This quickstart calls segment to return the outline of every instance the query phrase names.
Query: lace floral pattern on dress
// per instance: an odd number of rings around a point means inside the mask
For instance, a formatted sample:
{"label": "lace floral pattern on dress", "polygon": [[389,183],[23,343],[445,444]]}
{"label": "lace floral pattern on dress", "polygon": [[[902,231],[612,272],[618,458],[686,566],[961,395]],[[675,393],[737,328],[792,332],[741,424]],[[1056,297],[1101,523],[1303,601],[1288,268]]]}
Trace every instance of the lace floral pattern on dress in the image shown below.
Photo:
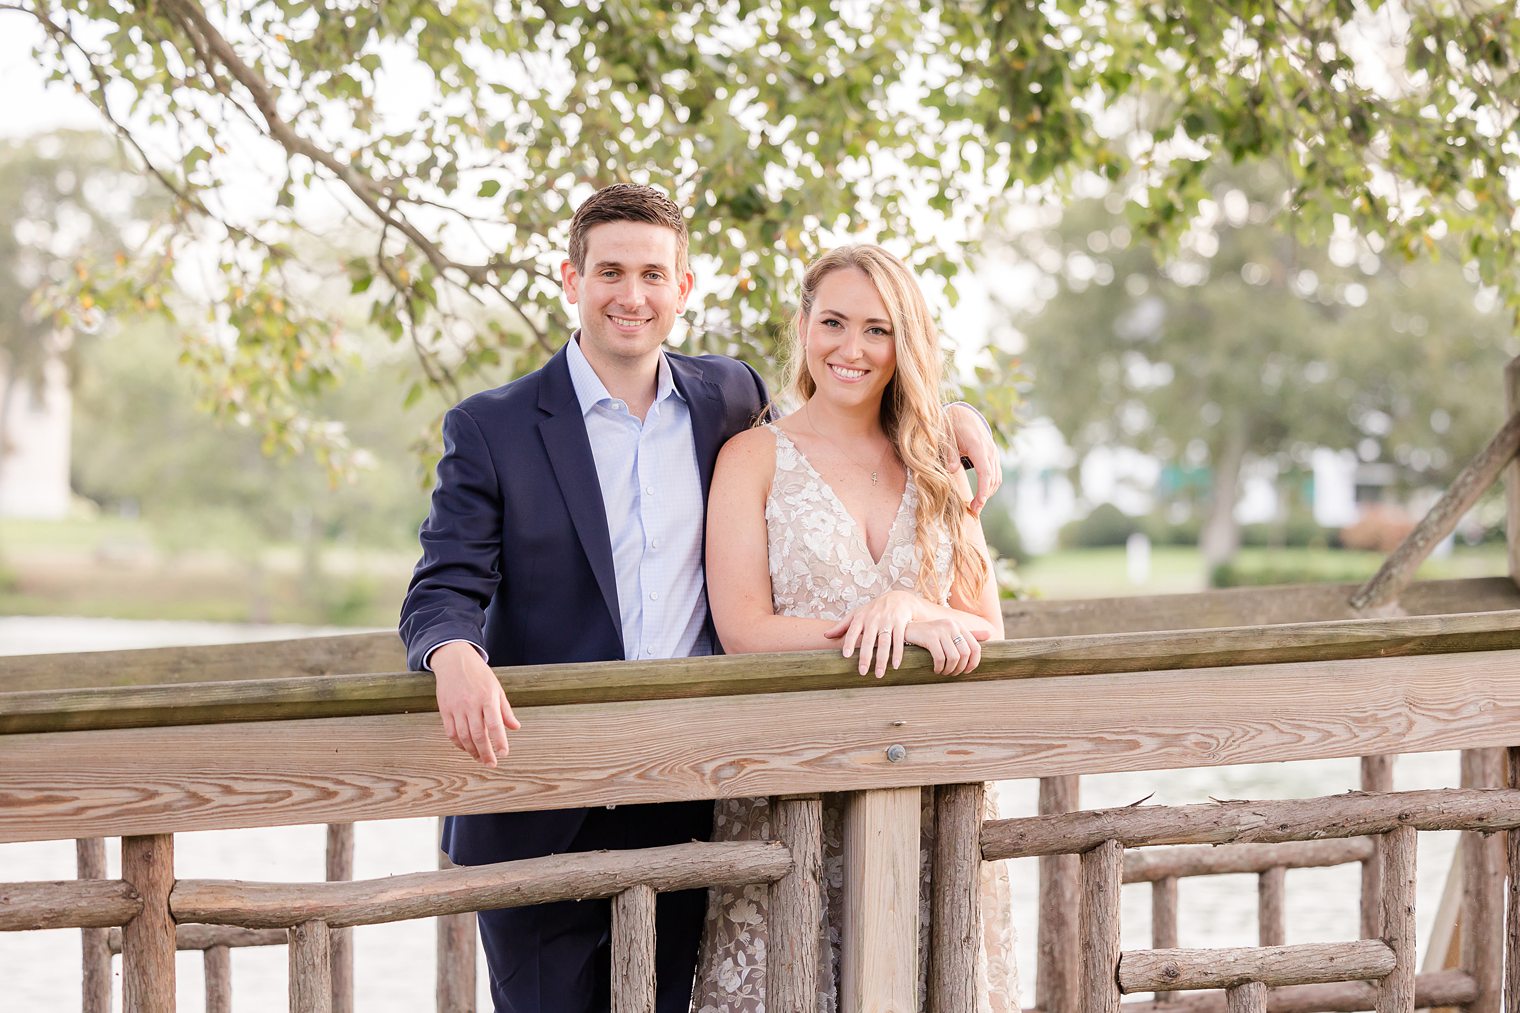
{"label": "lace floral pattern on dress", "polygon": [[[891,589],[915,589],[918,567],[914,522],[918,495],[910,474],[881,558],[873,563],[861,529],[828,485],[780,428],[767,426],[776,439],[776,465],[765,510],[774,613],[834,620]],[[761,885],[711,890],[693,1005],[695,1013],[764,1013],[767,935],[765,927],[769,888]],[[981,893],[983,928],[978,983],[980,1013],[1012,1013],[1019,1009],[1007,872],[1004,863],[988,863],[982,866]],[[843,886],[843,795],[824,795],[822,830],[824,860],[817,1007],[819,1013],[837,1013]],[[721,799],[715,805],[714,841],[768,839],[772,828],[769,799]],[[919,972],[921,1005],[927,976],[930,862],[934,840],[933,789],[925,789],[922,809]],[[934,566],[943,583],[948,575],[952,548],[947,536],[938,547]],[[989,786],[987,801],[989,818],[996,818],[994,795]]]}

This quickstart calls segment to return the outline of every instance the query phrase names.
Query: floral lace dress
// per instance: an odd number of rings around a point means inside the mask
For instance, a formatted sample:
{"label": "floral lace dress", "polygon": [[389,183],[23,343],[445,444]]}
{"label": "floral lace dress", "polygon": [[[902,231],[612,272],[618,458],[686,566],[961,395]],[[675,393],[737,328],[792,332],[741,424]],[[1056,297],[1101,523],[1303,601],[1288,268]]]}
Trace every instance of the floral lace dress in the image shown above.
{"label": "floral lace dress", "polygon": [[[765,510],[774,613],[834,620],[891,589],[913,590],[918,567],[913,535],[917,492],[910,475],[880,560],[872,561],[862,530],[831,489],[784,432],[770,424],[776,443],[776,465]],[[695,1013],[765,1013],[767,885],[711,890],[693,1001]],[[978,988],[982,1013],[1019,1010],[1008,880],[1004,862],[982,866],[981,897],[983,928]],[[827,944],[820,947],[818,1013],[837,1013],[843,889],[842,795],[823,796],[823,907],[819,923]],[[714,840],[768,839],[771,831],[770,802],[763,799],[719,799],[715,811]],[[925,790],[921,815],[919,981],[920,1008],[925,1002],[929,940],[929,882],[934,835],[932,790]],[[947,537],[935,555],[939,574],[948,574],[951,548]],[[995,795],[987,791],[987,817],[996,817]]]}

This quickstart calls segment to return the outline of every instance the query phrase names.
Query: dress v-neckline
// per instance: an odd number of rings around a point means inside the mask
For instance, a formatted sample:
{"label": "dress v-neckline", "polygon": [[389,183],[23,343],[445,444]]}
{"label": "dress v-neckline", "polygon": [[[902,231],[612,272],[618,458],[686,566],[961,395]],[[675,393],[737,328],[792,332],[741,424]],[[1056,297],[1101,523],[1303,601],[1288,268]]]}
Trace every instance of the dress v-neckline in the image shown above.
{"label": "dress v-neckline", "polygon": [[864,553],[866,559],[870,560],[872,567],[879,570],[887,557],[907,502],[911,476],[907,477],[879,558],[872,555],[864,527],[843,502],[833,487],[812,464],[808,457],[788,434],[773,423],[768,426],[778,436],[786,441],[806,469],[822,487],[839,512],[848,522]]}

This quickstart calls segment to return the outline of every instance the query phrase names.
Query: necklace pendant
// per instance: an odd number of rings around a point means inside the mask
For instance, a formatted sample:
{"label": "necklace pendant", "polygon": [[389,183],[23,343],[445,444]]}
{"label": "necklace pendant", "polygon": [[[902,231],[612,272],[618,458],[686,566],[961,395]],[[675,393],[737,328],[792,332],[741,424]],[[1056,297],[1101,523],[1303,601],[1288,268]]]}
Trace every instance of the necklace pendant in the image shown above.
{"label": "necklace pendant", "polygon": [[870,476],[872,485],[874,486],[878,484],[878,471],[873,470]]}

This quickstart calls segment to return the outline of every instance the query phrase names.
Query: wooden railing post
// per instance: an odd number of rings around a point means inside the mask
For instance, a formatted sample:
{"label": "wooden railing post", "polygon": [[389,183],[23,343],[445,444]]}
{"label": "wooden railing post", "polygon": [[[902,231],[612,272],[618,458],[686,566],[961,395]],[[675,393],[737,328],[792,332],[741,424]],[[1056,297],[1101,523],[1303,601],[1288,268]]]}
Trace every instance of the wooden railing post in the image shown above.
{"label": "wooden railing post", "polygon": [[1228,1013],[1267,1013],[1267,986],[1259,982],[1249,982],[1228,989],[1226,993]]}
{"label": "wooden railing post", "polygon": [[1260,873],[1258,877],[1258,945],[1263,946],[1280,946],[1286,944],[1285,867],[1278,866]]}
{"label": "wooden railing post", "polygon": [[1378,849],[1382,858],[1383,900],[1382,908],[1383,938],[1394,954],[1395,968],[1378,982],[1376,990],[1376,1013],[1413,1013],[1415,1006],[1416,953],[1415,904],[1416,874],[1416,831],[1407,825],[1378,836]]}
{"label": "wooden railing post", "polygon": [[[351,927],[331,930],[331,949],[332,1013],[354,1013],[353,940]],[[351,881],[353,877],[355,836],[354,825],[349,823],[327,825],[326,878],[329,882]]]}
{"label": "wooden railing post", "polygon": [[[1506,832],[1508,881],[1505,956],[1505,988],[1504,1007],[1505,1013],[1520,1013],[1520,832],[1512,830]],[[1511,746],[1506,752],[1506,779],[1509,789],[1520,788],[1520,747]]]}
{"label": "wooden railing post", "polygon": [[615,896],[612,902],[612,960],[611,1013],[654,1013],[656,992],[655,969],[656,939],[656,893],[650,886],[637,885]]}
{"label": "wooden railing post", "polygon": [[289,959],[289,979],[288,984],[290,1013],[332,1013],[332,999],[331,929],[324,921],[308,921],[289,929],[288,955]]}
{"label": "wooden railing post", "polygon": [[[1469,1013],[1500,1013],[1503,988],[1503,897],[1506,860],[1504,842],[1497,834],[1468,831],[1461,836],[1463,871],[1463,901],[1460,920],[1461,967],[1473,977],[1477,987],[1476,999],[1462,1008]],[[1463,788],[1492,788],[1502,784],[1503,750],[1475,749],[1461,752],[1461,779]]]}
{"label": "wooden railing post", "polygon": [[[1080,946],[1076,913],[1079,905],[1079,857],[1073,853],[1039,858],[1039,908],[1037,934],[1036,1007],[1047,1013],[1079,1013],[1077,1002]],[[1079,807],[1080,779],[1075,774],[1039,779],[1039,814],[1046,815],[1075,811]]]}
{"label": "wooden railing post", "polygon": [[1118,970],[1121,951],[1120,928],[1120,899],[1123,870],[1123,848],[1117,841],[1109,840],[1082,854],[1080,861],[1081,883],[1080,923],[1081,943],[1081,1010],[1085,1013],[1118,1013],[1121,996],[1118,980]]}
{"label": "wooden railing post", "polygon": [[125,924],[122,935],[123,991],[123,1013],[172,1013],[175,1007],[175,927],[168,903],[174,883],[172,834],[122,837],[122,876],[142,897],[143,907],[140,913]]}
{"label": "wooden railing post", "polygon": [[[1178,947],[1178,877],[1166,876],[1154,881],[1151,886],[1152,928],[1152,949],[1170,949]],[[1158,1004],[1170,1004],[1177,998],[1173,992],[1156,992],[1154,1001]]]}
{"label": "wooden railing post", "polygon": [[928,1008],[931,1013],[977,1013],[976,969],[981,937],[981,916],[979,900],[981,854],[980,833],[986,785],[978,783],[942,785],[935,789],[935,842],[930,880],[932,885],[930,962],[928,978]]}
{"label": "wooden railing post", "polygon": [[794,796],[772,799],[772,825],[774,837],[785,844],[792,855],[792,869],[770,888],[767,964],[766,1007],[769,1013],[809,1013],[816,1008],[819,934],[818,920],[822,905],[822,802],[819,796]]}
{"label": "wooden railing post", "polygon": [[[477,915],[473,912],[441,916],[437,920],[437,956],[436,1013],[476,1013]],[[438,869],[454,868],[446,853],[439,851]],[[441,834],[443,819],[439,817],[438,826]]]}
{"label": "wooden railing post", "polygon": [[859,791],[847,796],[843,825],[844,883],[841,968],[841,1013],[896,1013],[917,1008],[919,897],[919,854],[921,791],[916,787]]}
{"label": "wooden railing post", "polygon": [[230,948],[226,945],[215,945],[203,950],[203,968],[206,1002],[206,1013],[232,1013],[232,1003]]}
{"label": "wooden railing post", "polygon": [[[1368,939],[1381,938],[1382,894],[1380,872],[1380,849],[1375,848],[1372,855],[1361,864],[1361,938]],[[1360,787],[1363,792],[1390,792],[1394,788],[1392,779],[1394,756],[1362,756],[1360,763],[1361,772]]]}
{"label": "wooden railing post", "polygon": [[[108,928],[81,929],[82,957],[82,1013],[111,1013],[111,957]],[[105,841],[100,838],[76,839],[77,875],[79,879],[106,879],[107,875]]]}

